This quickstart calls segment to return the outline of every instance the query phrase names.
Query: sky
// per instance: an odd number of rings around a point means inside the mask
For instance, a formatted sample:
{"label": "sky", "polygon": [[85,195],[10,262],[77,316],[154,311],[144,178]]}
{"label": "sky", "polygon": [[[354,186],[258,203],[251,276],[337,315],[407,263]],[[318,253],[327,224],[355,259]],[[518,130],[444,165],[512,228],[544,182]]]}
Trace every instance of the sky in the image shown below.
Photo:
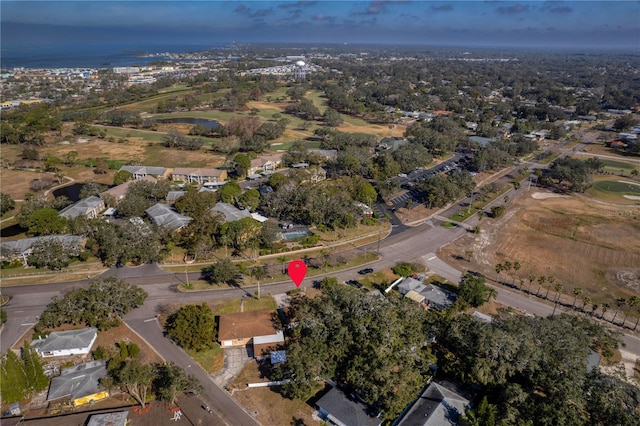
{"label": "sky", "polygon": [[405,44],[441,46],[472,46],[620,49],[640,51],[640,0],[612,1],[423,1],[398,0],[392,1],[269,1],[265,0],[243,1],[212,0],[204,1],[41,1],[1,0],[0,5],[1,43],[9,45],[42,41],[57,43],[128,43],[134,48],[136,44],[207,44],[216,45],[234,42],[263,43],[294,43]]}

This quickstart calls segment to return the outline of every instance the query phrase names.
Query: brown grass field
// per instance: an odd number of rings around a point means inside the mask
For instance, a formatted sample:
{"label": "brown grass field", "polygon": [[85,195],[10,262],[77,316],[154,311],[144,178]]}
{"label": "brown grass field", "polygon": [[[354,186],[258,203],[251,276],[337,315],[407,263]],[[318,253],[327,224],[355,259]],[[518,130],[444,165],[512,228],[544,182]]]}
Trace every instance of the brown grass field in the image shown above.
{"label": "brown grass field", "polygon": [[[461,269],[476,270],[495,280],[495,265],[507,261],[519,261],[522,266],[516,277],[516,283],[530,274],[556,277],[558,283],[562,284],[566,301],[573,301],[573,289],[578,287],[596,303],[608,303],[615,307],[615,299],[619,297],[627,298],[640,292],[640,209],[631,207],[599,203],[585,196],[575,195],[570,198],[533,199],[529,194],[514,200],[505,216],[497,220],[486,218],[480,224],[482,231],[479,235],[468,234],[440,250],[443,259]],[[474,252],[470,263],[466,259],[465,252],[470,249]],[[502,279],[512,280],[513,270],[507,279],[502,273]],[[536,291],[537,283],[533,283],[532,290]]]}

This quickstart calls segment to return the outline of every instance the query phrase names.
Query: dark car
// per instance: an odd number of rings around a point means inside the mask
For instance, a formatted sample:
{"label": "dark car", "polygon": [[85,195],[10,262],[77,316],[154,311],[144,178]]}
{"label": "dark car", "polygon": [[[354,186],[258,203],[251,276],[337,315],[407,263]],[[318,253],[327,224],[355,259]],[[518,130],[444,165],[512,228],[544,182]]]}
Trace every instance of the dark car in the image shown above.
{"label": "dark car", "polygon": [[347,283],[346,284],[354,287],[360,289],[364,287],[363,284],[355,280],[349,280],[345,282]]}
{"label": "dark car", "polygon": [[363,275],[369,274],[373,272],[373,269],[371,268],[366,268],[359,271],[358,270],[358,274]]}

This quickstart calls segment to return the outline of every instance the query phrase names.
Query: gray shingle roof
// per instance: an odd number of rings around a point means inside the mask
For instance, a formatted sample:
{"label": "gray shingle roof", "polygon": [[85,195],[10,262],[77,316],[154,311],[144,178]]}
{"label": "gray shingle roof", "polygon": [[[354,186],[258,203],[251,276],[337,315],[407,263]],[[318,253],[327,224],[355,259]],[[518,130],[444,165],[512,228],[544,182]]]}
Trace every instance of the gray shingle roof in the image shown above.
{"label": "gray shingle roof", "polygon": [[411,290],[425,297],[425,301],[431,306],[442,309],[445,309],[453,304],[457,299],[457,295],[433,284],[425,285],[419,281],[407,276],[398,286],[398,289],[402,295],[407,295]]}
{"label": "gray shingle roof", "polygon": [[87,426],[125,426],[127,423],[128,411],[120,411],[118,412],[114,412],[101,414],[97,414],[91,415]]}
{"label": "gray shingle roof", "polygon": [[50,401],[65,397],[71,397],[72,400],[88,396],[96,393],[100,391],[99,384],[99,380],[107,375],[106,364],[104,360],[99,360],[81,364],[61,370],[61,375],[52,379],[46,401]]}
{"label": "gray shingle roof", "polygon": [[79,349],[88,347],[97,334],[97,329],[92,327],[77,330],[59,331],[52,332],[44,339],[38,339],[31,342],[31,347],[40,352],[50,352],[64,350]]}
{"label": "gray shingle roof", "polygon": [[145,211],[151,220],[155,224],[172,230],[176,230],[188,224],[192,219],[192,218],[178,213],[168,206],[164,204],[157,203],[149,208]]}
{"label": "gray shingle roof", "polygon": [[380,419],[371,416],[367,407],[352,396],[344,393],[336,387],[334,387],[315,403],[319,407],[343,423],[348,426],[376,426],[381,424]]}
{"label": "gray shingle roof", "polygon": [[82,244],[83,238],[82,236],[68,235],[54,235],[33,237],[12,241],[4,241],[0,242],[0,256],[9,256],[13,254],[21,254],[29,251],[35,243],[42,240],[44,241],[53,239],[57,239],[66,244],[73,247],[80,247]]}
{"label": "gray shingle roof", "polygon": [[66,207],[59,212],[59,215],[68,219],[76,218],[81,215],[86,215],[88,211],[92,210],[105,205],[102,199],[96,196],[91,196]]}
{"label": "gray shingle roof", "polygon": [[219,202],[211,209],[212,214],[218,213],[222,213],[224,217],[226,222],[231,222],[239,220],[246,217],[251,217],[250,211],[246,210],[241,210],[232,205],[227,203],[223,203]]}
{"label": "gray shingle roof", "polygon": [[166,173],[168,169],[164,167],[146,166],[122,166],[118,171],[127,171],[133,174],[144,175],[162,176]]}
{"label": "gray shingle roof", "polygon": [[432,382],[422,394],[407,413],[398,424],[398,426],[437,426],[458,425],[461,416],[469,404],[469,400],[450,390],[434,382]]}

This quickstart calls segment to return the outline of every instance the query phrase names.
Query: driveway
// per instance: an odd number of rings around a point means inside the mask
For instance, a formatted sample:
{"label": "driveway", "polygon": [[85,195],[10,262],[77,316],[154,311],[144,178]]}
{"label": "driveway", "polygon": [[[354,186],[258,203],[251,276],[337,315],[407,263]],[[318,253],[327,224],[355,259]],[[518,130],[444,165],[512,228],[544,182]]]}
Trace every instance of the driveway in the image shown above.
{"label": "driveway", "polygon": [[242,347],[233,347],[224,349],[224,369],[212,377],[215,383],[222,388],[228,384],[231,380],[239,374],[247,363],[251,360],[252,350],[249,345]]}

